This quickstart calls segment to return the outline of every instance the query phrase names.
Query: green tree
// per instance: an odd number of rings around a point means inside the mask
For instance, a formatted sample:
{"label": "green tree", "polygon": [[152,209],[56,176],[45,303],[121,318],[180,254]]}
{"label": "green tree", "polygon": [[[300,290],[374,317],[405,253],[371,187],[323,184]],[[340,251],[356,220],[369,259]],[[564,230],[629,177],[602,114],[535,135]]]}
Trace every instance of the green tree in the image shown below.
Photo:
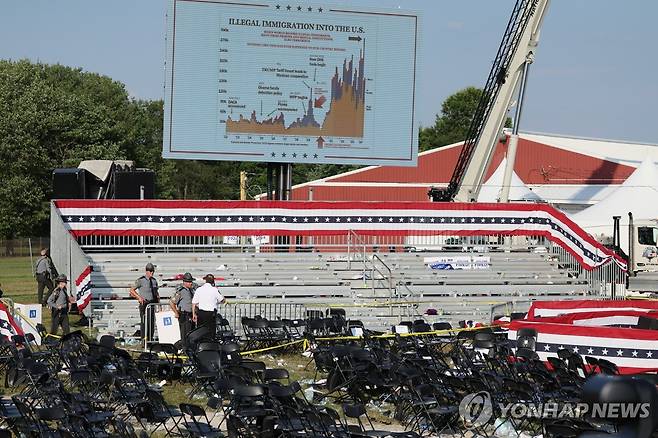
{"label": "green tree", "polygon": [[429,149],[443,146],[465,140],[471,122],[478,105],[482,93],[481,89],[474,87],[469,87],[460,90],[448,97],[443,103],[441,107],[441,112],[437,114],[434,126],[419,129],[419,150],[424,151]]}
{"label": "green tree", "polygon": [[10,237],[47,233],[48,202],[51,192],[51,173],[55,167],[76,166],[82,159],[113,159],[124,158],[119,142],[126,122],[119,117],[130,103],[123,85],[106,77],[58,65],[51,66],[23,61],[16,62],[0,61],[0,160],[3,164],[0,168],[0,236]]}

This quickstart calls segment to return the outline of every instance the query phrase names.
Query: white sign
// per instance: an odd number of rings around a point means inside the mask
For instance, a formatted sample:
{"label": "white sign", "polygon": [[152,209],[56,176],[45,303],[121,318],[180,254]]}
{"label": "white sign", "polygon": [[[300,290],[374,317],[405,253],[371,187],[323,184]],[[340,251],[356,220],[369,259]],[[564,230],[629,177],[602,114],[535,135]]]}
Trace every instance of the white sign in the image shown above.
{"label": "white sign", "polygon": [[26,333],[32,333],[34,336],[36,341],[40,346],[41,342],[41,337],[36,329],[36,325],[42,323],[42,306],[39,304],[22,304],[16,303],[14,305],[15,313],[14,318],[16,322],[22,329]]}
{"label": "white sign", "polygon": [[269,237],[270,236],[251,236],[252,244],[255,245],[263,245],[268,244],[270,240]]}
{"label": "white sign", "polygon": [[159,343],[173,344],[181,339],[178,321],[173,311],[169,310],[168,311],[156,312],[155,315],[156,325]]}
{"label": "white sign", "polygon": [[424,262],[430,269],[443,270],[475,270],[490,269],[490,257],[486,256],[453,256],[451,257],[428,257],[424,258]]}
{"label": "white sign", "polygon": [[237,236],[224,236],[223,239],[223,243],[229,245],[239,245],[239,237]]}

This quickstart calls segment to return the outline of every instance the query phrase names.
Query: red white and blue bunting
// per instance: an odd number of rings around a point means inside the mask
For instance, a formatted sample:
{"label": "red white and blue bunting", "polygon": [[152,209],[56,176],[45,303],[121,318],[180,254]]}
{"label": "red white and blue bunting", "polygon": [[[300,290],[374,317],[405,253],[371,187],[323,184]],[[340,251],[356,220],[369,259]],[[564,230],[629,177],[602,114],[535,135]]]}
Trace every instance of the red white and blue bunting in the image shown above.
{"label": "red white and blue bunting", "polygon": [[493,235],[544,236],[568,251],[588,270],[615,260],[624,268],[626,264],[585,232],[562,213],[545,204],[511,204],[384,202],[240,201],[118,201],[67,200],[54,202],[65,225],[74,236],[104,235],[141,236],[209,236],[236,235],[344,235],[350,230],[365,235],[425,236],[432,235],[466,236]]}

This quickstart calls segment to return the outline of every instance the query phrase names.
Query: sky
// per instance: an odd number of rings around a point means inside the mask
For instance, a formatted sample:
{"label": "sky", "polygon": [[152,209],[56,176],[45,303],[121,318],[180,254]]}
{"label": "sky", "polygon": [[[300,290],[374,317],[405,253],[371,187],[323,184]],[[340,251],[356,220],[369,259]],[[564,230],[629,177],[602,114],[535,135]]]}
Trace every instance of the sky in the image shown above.
{"label": "sky", "polygon": [[[531,69],[520,128],[527,131],[658,144],[658,27],[654,24],[658,13],[658,0],[552,0],[542,28],[540,43]],[[163,99],[165,46],[165,16],[168,0],[1,0],[0,5],[0,58],[17,60],[22,58],[49,63],[59,63],[106,75],[124,83],[132,96],[144,99]],[[418,111],[422,126],[431,125],[445,98],[462,87],[484,85],[515,0],[351,0],[350,6],[389,7],[418,11],[422,18],[420,34]],[[296,4],[307,4],[309,0],[296,0]]]}

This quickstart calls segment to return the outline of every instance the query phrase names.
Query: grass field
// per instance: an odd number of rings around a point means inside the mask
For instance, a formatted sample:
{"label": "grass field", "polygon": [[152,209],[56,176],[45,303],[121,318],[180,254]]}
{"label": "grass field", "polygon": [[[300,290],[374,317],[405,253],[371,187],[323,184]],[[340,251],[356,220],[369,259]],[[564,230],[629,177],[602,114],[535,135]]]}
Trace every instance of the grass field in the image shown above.
{"label": "grass field", "polygon": [[36,281],[32,274],[31,262],[29,257],[8,257],[4,258],[0,258],[0,286],[4,292],[4,296],[10,298],[16,302],[25,303],[29,303],[36,302]]}

